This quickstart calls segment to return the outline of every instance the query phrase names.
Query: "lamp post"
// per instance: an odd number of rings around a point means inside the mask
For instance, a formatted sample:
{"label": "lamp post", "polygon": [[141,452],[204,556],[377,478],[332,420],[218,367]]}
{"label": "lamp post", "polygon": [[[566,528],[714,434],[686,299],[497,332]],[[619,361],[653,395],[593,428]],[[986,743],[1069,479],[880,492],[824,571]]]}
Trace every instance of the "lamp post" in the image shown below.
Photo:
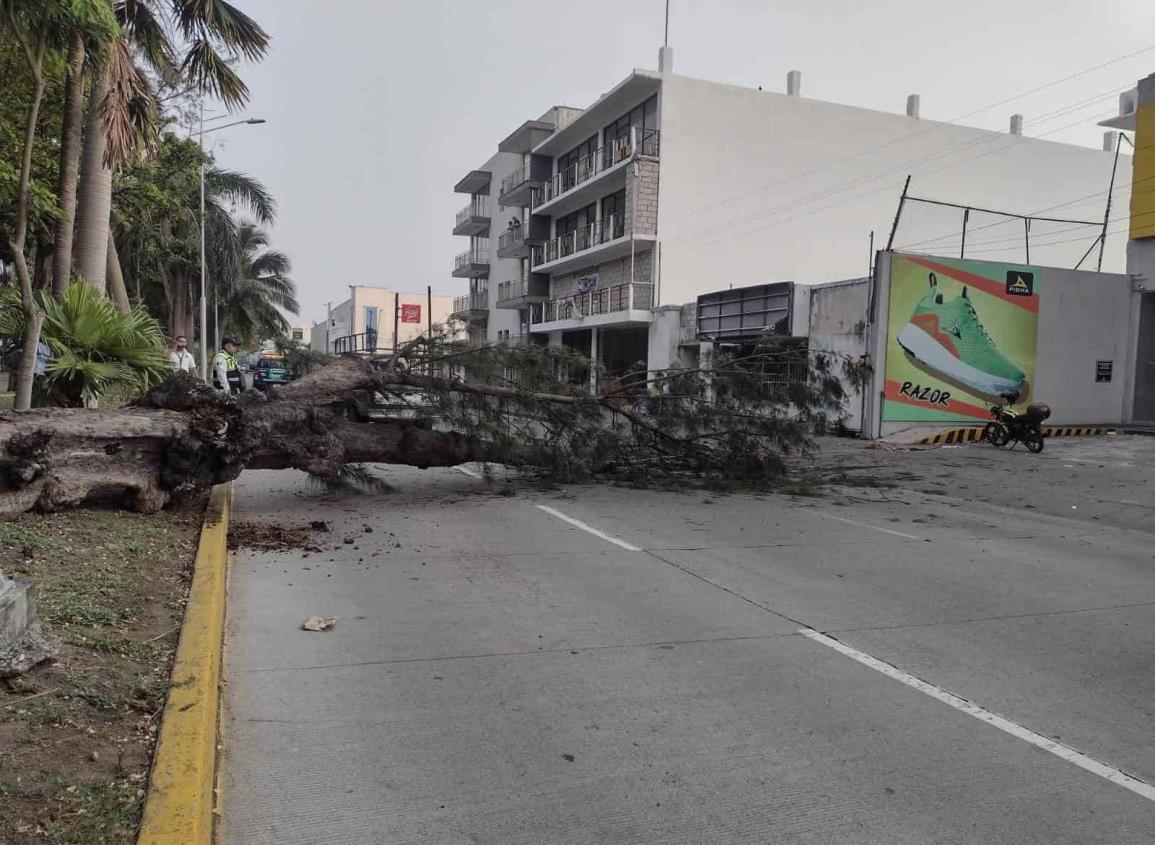
{"label": "lamp post", "polygon": [[[208,377],[207,291],[205,203],[205,177],[206,171],[204,155],[204,135],[239,125],[254,125],[266,123],[265,119],[253,118],[237,121],[205,130],[205,120],[204,103],[202,99],[200,111],[199,143],[201,152],[200,179],[200,261],[201,279],[199,308],[201,353],[200,370],[201,379],[207,383]],[[216,303],[214,299],[214,317]]]}

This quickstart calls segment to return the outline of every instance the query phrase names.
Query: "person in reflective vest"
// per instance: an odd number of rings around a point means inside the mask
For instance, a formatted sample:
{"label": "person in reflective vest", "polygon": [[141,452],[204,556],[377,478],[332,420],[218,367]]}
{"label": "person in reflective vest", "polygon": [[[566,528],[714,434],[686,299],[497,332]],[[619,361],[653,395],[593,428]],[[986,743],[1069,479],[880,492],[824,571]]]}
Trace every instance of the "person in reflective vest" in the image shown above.
{"label": "person in reflective vest", "polygon": [[219,391],[230,393],[240,393],[242,389],[241,375],[235,353],[237,349],[237,341],[233,338],[227,337],[222,340],[221,349],[215,353],[212,364],[212,386]]}

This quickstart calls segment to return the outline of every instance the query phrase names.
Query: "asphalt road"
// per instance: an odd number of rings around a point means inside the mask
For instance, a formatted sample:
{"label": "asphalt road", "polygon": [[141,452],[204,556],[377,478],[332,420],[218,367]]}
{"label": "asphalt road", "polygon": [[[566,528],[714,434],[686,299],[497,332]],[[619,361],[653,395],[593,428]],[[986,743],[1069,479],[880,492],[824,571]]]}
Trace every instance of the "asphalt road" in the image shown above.
{"label": "asphalt road", "polygon": [[[1041,456],[977,446],[894,453],[832,440],[816,463],[848,480],[815,496],[672,493],[597,486],[545,492],[495,485],[453,470],[387,469],[394,493],[334,497],[292,473],[247,472],[238,486],[235,519],[292,526],[328,520],[322,552],[237,552],[230,593],[225,729],[224,840],[228,845],[371,843],[1155,843],[1155,437],[1050,440]],[[326,634],[299,630],[310,615],[340,617]]]}

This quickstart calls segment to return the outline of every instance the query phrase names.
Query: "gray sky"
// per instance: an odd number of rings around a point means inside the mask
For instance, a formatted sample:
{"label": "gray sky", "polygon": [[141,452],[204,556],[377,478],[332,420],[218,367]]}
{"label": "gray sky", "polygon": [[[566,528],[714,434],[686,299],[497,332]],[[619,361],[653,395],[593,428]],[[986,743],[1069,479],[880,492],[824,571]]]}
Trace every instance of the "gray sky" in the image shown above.
{"label": "gray sky", "polygon": [[[468,239],[451,236],[454,215],[465,199],[452,193],[452,184],[495,152],[497,142],[525,119],[535,118],[552,105],[586,106],[636,67],[655,68],[662,35],[664,0],[584,0],[568,3],[515,0],[233,0],[271,32],[273,47],[264,63],[243,69],[254,96],[246,114],[266,118],[268,125],[227,130],[216,137],[218,161],[259,177],[271,188],[281,207],[273,243],[291,256],[302,303],[301,324],[322,318],[326,301],[346,299],[350,283],[461,294],[465,283],[451,278],[452,256],[466,248]],[[783,91],[787,70],[803,70],[802,96],[901,113],[908,93],[921,93],[923,118],[946,120],[1155,44],[1155,2],[1146,0],[879,0],[711,0],[671,0],[670,38],[677,74]],[[1103,134],[1094,121],[1117,108],[1117,97],[1108,96],[1061,115],[1053,112],[1127,87],[1155,69],[1155,49],[972,117],[965,123],[1004,130],[1013,111],[1025,114],[1024,134],[1098,147]]]}

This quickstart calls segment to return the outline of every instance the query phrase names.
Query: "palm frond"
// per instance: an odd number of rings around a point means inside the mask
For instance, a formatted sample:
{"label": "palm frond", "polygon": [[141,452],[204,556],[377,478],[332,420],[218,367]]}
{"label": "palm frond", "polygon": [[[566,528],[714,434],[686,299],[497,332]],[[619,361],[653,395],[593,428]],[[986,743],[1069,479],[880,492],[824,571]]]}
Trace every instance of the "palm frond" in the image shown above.
{"label": "palm frond", "polygon": [[207,38],[202,38],[193,42],[186,54],[180,69],[196,90],[219,99],[231,110],[244,106],[249,100],[249,88],[232,68],[227,60],[218,53]]}
{"label": "palm frond", "polygon": [[154,12],[148,3],[137,0],[118,0],[115,6],[115,11],[125,36],[162,78],[171,79],[176,70],[176,55],[168,32],[163,22]]}
{"label": "palm frond", "polygon": [[267,50],[270,37],[254,20],[224,0],[174,0],[173,7],[177,23],[186,39],[193,40],[215,38],[228,48],[242,54],[249,60],[259,60]]}
{"label": "palm frond", "polygon": [[155,101],[147,80],[134,63],[129,47],[124,39],[115,39],[111,44],[106,58],[109,80],[109,90],[101,105],[108,139],[105,163],[110,167],[116,167],[129,161],[141,151],[155,144],[157,126]]}
{"label": "palm frond", "polygon": [[260,223],[268,225],[275,220],[277,208],[275,200],[265,187],[256,179],[243,173],[213,167],[207,170],[205,176],[206,192],[216,202],[229,201],[246,208],[254,214]]}

